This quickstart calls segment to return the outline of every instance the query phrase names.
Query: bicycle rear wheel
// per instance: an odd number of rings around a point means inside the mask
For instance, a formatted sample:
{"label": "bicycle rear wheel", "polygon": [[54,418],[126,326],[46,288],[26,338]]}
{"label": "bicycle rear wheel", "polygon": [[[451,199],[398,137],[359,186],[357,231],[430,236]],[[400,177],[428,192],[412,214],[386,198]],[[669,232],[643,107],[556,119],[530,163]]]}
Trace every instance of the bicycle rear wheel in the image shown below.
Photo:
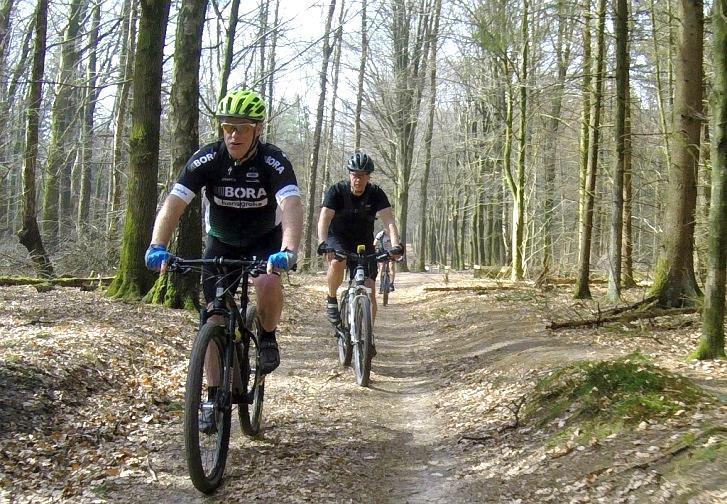
{"label": "bicycle rear wheel", "polygon": [[341,324],[341,330],[336,330],[337,345],[338,349],[339,361],[341,365],[346,367],[351,365],[352,355],[349,321],[348,318],[348,300],[347,291],[344,291],[341,296],[341,300],[339,304],[340,308]]}
{"label": "bicycle rear wheel", "polygon": [[370,378],[371,362],[372,329],[371,310],[371,303],[368,297],[362,295],[356,297],[354,303],[355,336],[352,343],[353,349],[353,359],[356,378],[358,384],[365,387],[369,385]]}
{"label": "bicycle rear wheel", "polygon": [[[243,344],[240,359],[240,366],[242,383],[245,394],[239,406],[238,411],[241,428],[246,435],[253,436],[259,434],[262,426],[262,418],[264,395],[264,377],[260,372],[258,348],[254,339],[248,338],[247,344]],[[262,327],[255,306],[248,306],[245,321],[247,327],[258,340],[262,332]]]}
{"label": "bicycle rear wheel", "polygon": [[[220,485],[224,471],[228,452],[231,421],[231,413],[229,393],[223,383],[225,361],[224,356],[229,339],[223,327],[207,322],[200,330],[193,346],[189,364],[185,394],[184,427],[185,449],[189,474],[194,486],[203,493],[211,493]],[[209,386],[219,386],[216,393],[210,392]],[[204,419],[211,419],[212,422],[205,423]],[[203,423],[200,425],[200,416],[203,416]]]}

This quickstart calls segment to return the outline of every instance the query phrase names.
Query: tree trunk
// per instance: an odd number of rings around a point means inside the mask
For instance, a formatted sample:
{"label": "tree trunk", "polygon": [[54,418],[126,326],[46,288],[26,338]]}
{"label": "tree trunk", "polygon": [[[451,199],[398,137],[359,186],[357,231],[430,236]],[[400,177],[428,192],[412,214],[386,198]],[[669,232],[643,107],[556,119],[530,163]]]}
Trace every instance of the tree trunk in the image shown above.
{"label": "tree trunk", "polygon": [[554,203],[555,191],[555,178],[558,147],[558,136],[565,81],[570,60],[570,40],[573,24],[565,11],[565,0],[558,0],[558,32],[556,46],[556,55],[558,76],[551,105],[550,114],[546,126],[546,138],[544,170],[545,186],[544,209],[544,238],[542,268],[545,279],[548,276],[553,258],[553,217],[555,213]]}
{"label": "tree trunk", "polygon": [[624,174],[626,162],[626,118],[630,61],[628,50],[628,5],[627,0],[617,0],[615,7],[616,53],[616,79],[617,105],[615,130],[616,158],[616,165],[613,174],[611,231],[610,236],[608,297],[612,302],[621,299],[621,272],[623,221],[624,203],[623,199],[624,187]]}
{"label": "tree trunk", "polygon": [[[15,102],[15,97],[20,79],[26,68],[29,54],[31,50],[34,32],[34,20],[31,20],[26,30],[21,47],[19,60],[15,67],[14,71],[0,82],[0,90],[2,98],[0,101],[0,117],[9,118],[9,113],[12,103]],[[4,150],[10,150],[7,146],[12,143],[12,138],[6,138],[6,131],[12,131],[12,124],[9,124],[4,121],[0,121],[0,146]],[[5,76],[4,67],[0,67],[0,75]],[[7,79],[9,83],[3,81]]]}
{"label": "tree trunk", "polygon": [[633,210],[632,168],[633,170],[632,157],[631,120],[631,108],[630,85],[627,80],[626,99],[626,114],[624,128],[624,193],[623,191],[624,204],[623,223],[624,221],[623,244],[623,270],[622,285],[625,290],[637,286],[634,276],[633,265]]}
{"label": "tree trunk", "polygon": [[[190,157],[199,147],[199,77],[202,37],[208,0],[182,0],[177,21],[173,79],[170,97],[171,112],[170,116],[172,131],[172,164],[174,174],[181,172]],[[199,309],[199,287],[200,277],[198,273],[190,273],[185,275],[162,275],[158,278],[154,287],[146,297],[150,302],[176,308]],[[181,218],[173,251],[174,255],[185,258],[201,257],[202,250],[201,198],[195,198]]]}
{"label": "tree trunk", "polygon": [[[505,177],[505,182],[514,201],[516,197],[516,184],[512,174],[512,152],[514,112],[513,113],[514,103],[514,93],[512,87],[511,78],[512,78],[507,61],[504,62],[504,77],[507,81],[506,90],[507,90],[506,103],[505,128],[505,134],[503,150],[503,173]],[[515,238],[510,234],[510,244],[514,243]],[[503,215],[503,224],[505,224],[505,219]],[[513,217],[515,216],[513,209]],[[504,233],[506,237],[508,233]]]}
{"label": "tree trunk", "polygon": [[[423,8],[418,12],[419,5],[410,4],[402,0],[393,0],[391,26],[395,58],[393,67],[394,85],[394,106],[393,117],[394,155],[396,170],[395,213],[402,243],[407,243],[408,229],[408,205],[417,123],[420,109],[423,81],[422,76],[426,74],[426,65],[432,27],[431,11]],[[412,18],[416,13],[418,17],[416,31],[412,34]],[[406,257],[397,267],[402,271],[408,271]]]}
{"label": "tree trunk", "polygon": [[235,44],[236,29],[238,21],[240,0],[232,0],[230,11],[230,23],[227,31],[223,66],[221,70],[221,77],[220,92],[218,96],[220,100],[227,94],[229,77],[231,70]]}
{"label": "tree trunk", "polygon": [[81,169],[80,184],[80,192],[77,217],[77,228],[80,234],[84,233],[84,229],[89,223],[89,211],[91,196],[91,181],[92,175],[91,166],[91,154],[93,150],[93,133],[95,108],[98,92],[96,88],[97,74],[97,55],[96,50],[98,42],[100,19],[100,1],[97,1],[93,8],[91,29],[88,39],[89,54],[86,77],[87,87],[83,108],[83,118],[81,128],[80,152],[79,157]]}
{"label": "tree trunk", "polygon": [[703,80],[703,0],[680,0],[679,56],[677,62],[676,73],[674,139],[673,145],[674,149],[673,164],[669,173],[661,253],[656,267],[651,294],[658,296],[662,307],[693,306],[701,293],[696,281],[693,262],[694,242],[694,222],[696,206],[696,175],[698,167],[702,112]]}
{"label": "tree trunk", "polygon": [[[650,10],[652,29],[652,37],[654,56],[653,54],[655,70],[654,73],[656,80],[656,95],[659,114],[659,124],[664,143],[663,150],[667,167],[671,167],[671,154],[669,134],[667,126],[668,122],[664,102],[663,96],[665,92],[661,74],[661,67],[660,46],[657,35],[658,33],[656,25],[656,15],[658,10],[655,4],[655,0],[651,0]],[[669,68],[671,68],[671,58],[666,58],[669,62]],[[671,86],[669,86],[668,92],[671,97]],[[667,0],[667,4],[671,5],[671,0]],[[669,22],[669,29],[671,33],[671,22]],[[671,82],[671,76],[668,81]]]}
{"label": "tree trunk", "polygon": [[123,187],[122,180],[126,172],[123,156],[124,140],[126,136],[127,105],[129,97],[133,72],[136,49],[136,26],[137,0],[125,0],[123,9],[124,17],[122,32],[122,44],[119,64],[123,78],[117,89],[116,113],[113,146],[112,172],[110,192],[110,210],[107,214],[107,222],[108,238],[111,243],[117,239],[122,208],[122,199]]}
{"label": "tree trunk", "polygon": [[45,64],[48,2],[44,0],[38,0],[34,17],[35,27],[35,40],[30,84],[28,89],[26,135],[23,169],[23,225],[18,234],[20,243],[28,250],[38,276],[45,277],[53,277],[53,269],[44,247],[37,222],[35,173],[36,169],[38,153],[39,120],[42,97],[42,84]]}
{"label": "tree trunk", "polygon": [[4,75],[5,69],[6,55],[9,39],[9,31],[11,24],[10,22],[15,0],[2,0],[0,3],[0,72]]}
{"label": "tree trunk", "polygon": [[78,38],[80,23],[86,0],[71,0],[68,25],[65,31],[61,52],[60,64],[51,112],[51,120],[50,143],[45,173],[45,185],[43,207],[43,231],[52,249],[57,244],[63,232],[60,226],[60,221],[70,218],[70,169],[74,153],[71,127],[77,109],[74,90],[75,69],[79,61]]}
{"label": "tree trunk", "polygon": [[582,85],[582,107],[580,137],[579,190],[579,196],[578,219],[577,226],[579,231],[578,238],[580,243],[582,229],[580,223],[585,222],[585,212],[587,197],[586,186],[587,188],[590,132],[591,109],[592,81],[591,69],[593,65],[591,52],[591,22],[592,18],[591,7],[591,0],[584,0],[584,14],[583,45],[584,49],[583,64],[584,73]]}
{"label": "tree trunk", "polygon": [[151,288],[155,279],[153,273],[146,269],[144,262],[144,252],[150,242],[157,201],[156,187],[158,174],[160,121],[161,109],[161,85],[164,43],[170,4],[170,0],[142,0],[137,54],[135,59],[130,147],[129,181],[127,193],[129,197],[126,213],[119,271],[108,291],[110,296],[118,298],[139,298]]}
{"label": "tree trunk", "polygon": [[278,35],[279,14],[280,0],[276,0],[275,6],[273,30],[271,36],[271,43],[268,64],[269,72],[269,76],[267,80],[268,88],[267,94],[268,116],[268,120],[266,124],[267,131],[266,136],[267,142],[275,143],[275,133],[274,126],[275,122],[269,119],[275,116],[273,100],[274,96],[274,85],[276,66],[276,55]]}
{"label": "tree trunk", "polygon": [[425,130],[424,141],[425,154],[424,157],[424,169],[421,180],[420,205],[420,212],[419,217],[420,227],[419,246],[418,248],[416,270],[421,272],[425,271],[427,235],[427,228],[424,224],[427,219],[427,190],[432,159],[431,146],[433,135],[437,88],[436,83],[437,66],[436,62],[437,54],[437,46],[436,39],[438,35],[440,14],[441,10],[441,0],[436,0],[434,7],[434,26],[432,32],[434,42],[430,43],[429,64],[429,89],[428,116],[427,129]]}
{"label": "tree trunk", "polygon": [[309,185],[308,192],[308,205],[303,238],[303,266],[308,269],[312,261],[312,246],[313,230],[315,229],[314,216],[315,209],[318,205],[317,190],[318,162],[320,148],[322,125],[325,106],[325,101],[327,86],[327,72],[332,49],[329,35],[336,4],[336,0],[330,0],[323,41],[323,55],[320,76],[320,91],[314,132],[313,145],[307,180]]}
{"label": "tree trunk", "polygon": [[266,66],[266,51],[268,24],[269,6],[269,0],[261,0],[260,4],[259,13],[260,32],[259,33],[257,44],[259,48],[259,76],[258,82],[260,87],[259,91],[264,100],[266,96],[267,85]]}
{"label": "tree trunk", "polygon": [[698,359],[712,359],[725,356],[724,316],[725,312],[725,289],[727,261],[727,1],[714,1],[712,15],[714,70],[713,123],[712,185],[709,224],[708,269],[702,317],[702,337],[694,355]]}
{"label": "tree trunk", "polygon": [[345,8],[345,0],[342,0],[339,15],[337,28],[334,37],[334,44],[335,49],[334,53],[331,107],[330,117],[326,135],[326,150],[324,160],[324,168],[321,189],[321,202],[330,184],[330,177],[334,139],[334,134],[336,119],[336,105],[338,90],[340,64],[342,48],[342,38]]}
{"label": "tree trunk", "polygon": [[595,84],[593,92],[593,111],[590,129],[589,142],[589,159],[587,173],[587,181],[585,189],[585,203],[583,217],[580,226],[578,283],[577,281],[574,297],[580,299],[591,297],[589,285],[590,261],[597,173],[598,165],[598,156],[600,125],[605,59],[605,30],[606,0],[599,0],[599,17]]}
{"label": "tree trunk", "polygon": [[520,129],[517,178],[514,186],[512,247],[513,255],[511,277],[512,281],[520,281],[524,279],[525,215],[525,191],[526,179],[525,175],[526,163],[527,109],[527,91],[529,44],[528,21],[529,0],[523,0],[523,16],[521,30],[523,49],[521,65],[520,84]]}
{"label": "tree trunk", "polygon": [[363,87],[368,48],[367,33],[367,20],[366,16],[367,10],[367,0],[362,0],[361,15],[361,54],[359,62],[359,66],[357,90],[354,124],[354,149],[359,151],[361,144],[361,118],[363,94]]}

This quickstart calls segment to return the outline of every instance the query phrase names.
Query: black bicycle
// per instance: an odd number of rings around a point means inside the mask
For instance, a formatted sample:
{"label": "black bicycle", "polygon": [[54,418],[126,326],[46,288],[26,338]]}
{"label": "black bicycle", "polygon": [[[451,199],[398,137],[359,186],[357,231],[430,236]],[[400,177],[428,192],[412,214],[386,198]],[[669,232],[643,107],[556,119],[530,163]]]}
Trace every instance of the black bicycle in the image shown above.
{"label": "black bicycle", "polygon": [[365,387],[369,385],[373,345],[373,317],[370,297],[372,294],[371,289],[365,286],[367,264],[373,257],[378,261],[391,257],[387,251],[365,254],[365,245],[358,245],[356,254],[340,250],[326,249],[321,252],[333,252],[339,260],[353,261],[356,265],[349,280],[348,288],[341,293],[340,304],[341,324],[336,327],[336,331],[339,359],[342,365],[347,366],[353,361],[356,378],[358,384]]}
{"label": "black bicycle", "polygon": [[[244,433],[249,436],[256,436],[261,430],[265,375],[260,372],[258,339],[262,328],[256,309],[250,302],[248,292],[250,278],[266,272],[266,261],[217,258],[188,260],[174,257],[170,261],[168,270],[182,272],[201,271],[202,266],[214,267],[216,280],[216,291],[212,310],[202,309],[200,313],[200,329],[192,347],[187,376],[184,412],[184,427],[185,449],[189,474],[194,486],[203,493],[213,493],[221,483],[228,454],[233,404],[238,406],[239,422]],[[241,286],[240,307],[236,304],[231,286],[239,281]],[[208,319],[215,314],[223,317],[225,324],[220,326]]]}
{"label": "black bicycle", "polygon": [[392,286],[390,264],[390,260],[388,259],[383,261],[382,260],[382,264],[380,280],[379,293],[382,294],[382,302],[383,306],[388,306],[389,294],[392,290]]}

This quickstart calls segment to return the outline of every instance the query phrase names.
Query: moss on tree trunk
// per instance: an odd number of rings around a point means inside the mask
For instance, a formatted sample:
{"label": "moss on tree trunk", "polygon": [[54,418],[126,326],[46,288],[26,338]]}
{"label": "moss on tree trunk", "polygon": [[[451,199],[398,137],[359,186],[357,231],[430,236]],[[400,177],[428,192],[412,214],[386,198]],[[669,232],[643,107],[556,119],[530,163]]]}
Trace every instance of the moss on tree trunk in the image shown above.
{"label": "moss on tree trunk", "polygon": [[139,299],[153,286],[156,276],[145,268],[144,252],[150,241],[157,200],[156,188],[158,171],[162,65],[163,49],[170,3],[168,1],[142,2],[137,51],[134,72],[134,91],[130,145],[129,183],[127,193],[129,197],[126,213],[119,271],[107,292],[112,298]]}

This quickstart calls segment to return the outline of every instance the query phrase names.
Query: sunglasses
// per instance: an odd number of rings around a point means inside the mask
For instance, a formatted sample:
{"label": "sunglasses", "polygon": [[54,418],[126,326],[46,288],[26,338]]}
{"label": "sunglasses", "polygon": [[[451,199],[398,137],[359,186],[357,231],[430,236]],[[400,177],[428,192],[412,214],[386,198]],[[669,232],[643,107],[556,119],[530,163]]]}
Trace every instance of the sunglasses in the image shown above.
{"label": "sunglasses", "polygon": [[230,135],[236,132],[241,135],[249,133],[253,133],[257,125],[256,123],[241,123],[237,124],[222,122],[220,125],[223,130],[226,134]]}

